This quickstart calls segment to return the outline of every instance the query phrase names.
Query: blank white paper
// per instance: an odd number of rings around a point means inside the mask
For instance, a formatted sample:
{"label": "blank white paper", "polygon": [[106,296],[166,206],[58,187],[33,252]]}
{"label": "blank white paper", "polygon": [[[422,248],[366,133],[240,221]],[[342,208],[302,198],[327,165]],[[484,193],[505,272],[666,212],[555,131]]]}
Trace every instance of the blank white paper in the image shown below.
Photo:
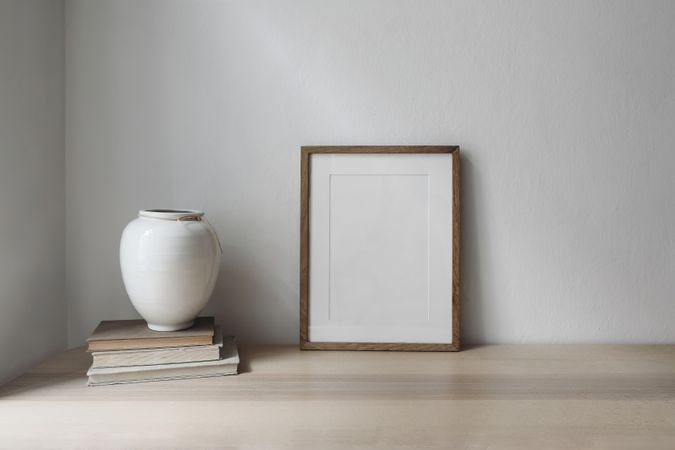
{"label": "blank white paper", "polygon": [[311,154],[310,159],[310,250],[309,325],[309,341],[316,342],[452,343],[452,154]]}

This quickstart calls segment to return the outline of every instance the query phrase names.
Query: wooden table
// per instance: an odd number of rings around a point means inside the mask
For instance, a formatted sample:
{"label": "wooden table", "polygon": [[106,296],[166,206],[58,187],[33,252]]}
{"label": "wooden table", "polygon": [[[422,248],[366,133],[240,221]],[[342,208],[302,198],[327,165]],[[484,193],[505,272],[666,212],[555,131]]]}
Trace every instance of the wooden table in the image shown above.
{"label": "wooden table", "polygon": [[675,448],[675,346],[482,346],[455,353],[302,352],[292,347],[242,346],[240,376],[87,388],[85,372],[91,360],[83,349],[73,349],[58,355],[0,389],[0,448],[190,448],[290,448],[325,449],[345,447],[391,449],[411,447],[517,449]]}

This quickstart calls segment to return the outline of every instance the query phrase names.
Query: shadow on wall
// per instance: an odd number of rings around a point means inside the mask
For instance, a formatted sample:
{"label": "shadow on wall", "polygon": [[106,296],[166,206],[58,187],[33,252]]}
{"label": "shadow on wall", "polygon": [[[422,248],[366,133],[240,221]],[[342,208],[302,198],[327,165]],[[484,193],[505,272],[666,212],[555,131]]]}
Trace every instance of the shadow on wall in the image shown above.
{"label": "shadow on wall", "polygon": [[223,333],[234,335],[239,342],[252,343],[268,343],[272,342],[289,344],[288,337],[298,335],[299,300],[289,305],[288,299],[297,299],[299,294],[295,286],[289,286],[260,264],[256,263],[251,252],[239,247],[223,244],[223,259],[218,280],[210,301],[202,315],[216,315],[216,321],[221,325]]}
{"label": "shadow on wall", "polygon": [[484,288],[482,282],[480,254],[487,254],[484,247],[488,244],[486,240],[481,238],[477,212],[480,206],[478,202],[481,197],[481,184],[480,175],[471,159],[470,151],[462,147],[461,152],[461,258],[461,292],[460,296],[461,306],[461,341],[464,345],[484,341],[486,312]]}

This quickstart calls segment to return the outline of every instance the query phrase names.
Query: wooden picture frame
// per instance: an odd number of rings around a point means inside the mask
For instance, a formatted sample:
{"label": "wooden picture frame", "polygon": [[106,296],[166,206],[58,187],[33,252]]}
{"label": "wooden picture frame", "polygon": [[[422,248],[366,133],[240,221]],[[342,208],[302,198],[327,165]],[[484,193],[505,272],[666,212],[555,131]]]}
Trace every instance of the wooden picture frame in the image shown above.
{"label": "wooden picture frame", "polygon": [[[459,291],[460,283],[460,152],[458,146],[304,146],[301,150],[301,197],[300,274],[300,348],[304,350],[383,350],[406,351],[458,351],[460,347],[460,295]],[[452,205],[446,205],[450,212],[445,215],[441,225],[451,222],[447,232],[452,234],[447,246],[451,246],[451,255],[441,256],[446,261],[451,261],[451,273],[447,274],[451,279],[451,285],[443,281],[443,292],[451,293],[451,298],[444,300],[452,304],[443,306],[442,310],[451,311],[451,318],[443,318],[452,329],[446,331],[451,335],[451,339],[438,342],[411,342],[405,341],[399,342],[388,339],[384,342],[372,342],[361,339],[354,341],[345,339],[338,342],[319,339],[310,340],[310,310],[311,306],[310,291],[310,270],[311,218],[310,204],[312,182],[321,176],[325,179],[325,175],[312,175],[312,159],[316,158],[317,171],[324,170],[320,167],[333,167],[335,163],[356,164],[361,161],[360,157],[351,160],[337,155],[391,155],[384,165],[388,167],[398,163],[394,156],[403,155],[440,155],[429,158],[436,158],[444,160],[447,155],[451,166],[447,170],[451,172],[450,193],[443,192],[443,197],[430,194],[428,181],[421,181],[417,184],[423,187],[426,182],[426,198],[448,198]],[[329,173],[328,182],[328,244],[328,301],[330,306],[331,287],[330,248],[331,243],[330,230],[332,222],[330,204],[334,195],[332,190],[333,182]],[[430,230],[431,216],[427,212],[427,238],[426,257],[430,259],[431,247],[428,243],[432,232]],[[411,156],[413,162],[419,159],[423,165],[428,161],[436,161],[422,156]],[[381,159],[365,156],[363,161],[374,161],[376,168]],[[325,156],[318,155],[336,155],[328,158],[328,166],[319,164]],[[408,193],[408,185],[402,180],[400,192]],[[439,188],[439,182],[435,182],[434,189],[445,189],[442,183]],[[428,320],[431,320],[431,306],[427,305]],[[431,283],[427,277],[427,295],[430,299],[429,291]],[[431,270],[431,263],[426,263],[427,276]],[[440,229],[434,224],[434,233],[445,232]],[[388,186],[392,184],[388,179],[381,182]],[[352,194],[358,187],[358,182],[356,187],[350,187]],[[381,175],[378,173],[364,173],[368,175]],[[388,173],[382,175],[400,175],[397,173]],[[320,326],[311,329],[322,329]],[[404,313],[397,312],[400,317]],[[351,207],[352,203],[345,203]],[[435,275],[439,271],[434,269]],[[431,208],[428,203],[426,208]],[[406,172],[404,175],[412,175]],[[364,299],[370,298],[365,295]],[[330,321],[330,311],[328,315]],[[418,215],[424,218],[422,214]]]}

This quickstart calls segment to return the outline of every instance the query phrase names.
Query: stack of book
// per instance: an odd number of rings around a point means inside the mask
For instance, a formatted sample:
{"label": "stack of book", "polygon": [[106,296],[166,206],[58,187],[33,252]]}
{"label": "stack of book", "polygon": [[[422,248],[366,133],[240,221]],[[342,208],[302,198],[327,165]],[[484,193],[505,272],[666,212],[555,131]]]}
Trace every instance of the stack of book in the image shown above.
{"label": "stack of book", "polygon": [[149,329],[146,322],[142,320],[102,321],[88,339],[88,351],[93,355],[93,364],[87,373],[89,386],[139,382],[208,377],[237,374],[239,359],[237,348],[233,337],[223,337],[219,327],[215,325],[213,317],[198,317],[191,328],[172,332],[157,332]]}

